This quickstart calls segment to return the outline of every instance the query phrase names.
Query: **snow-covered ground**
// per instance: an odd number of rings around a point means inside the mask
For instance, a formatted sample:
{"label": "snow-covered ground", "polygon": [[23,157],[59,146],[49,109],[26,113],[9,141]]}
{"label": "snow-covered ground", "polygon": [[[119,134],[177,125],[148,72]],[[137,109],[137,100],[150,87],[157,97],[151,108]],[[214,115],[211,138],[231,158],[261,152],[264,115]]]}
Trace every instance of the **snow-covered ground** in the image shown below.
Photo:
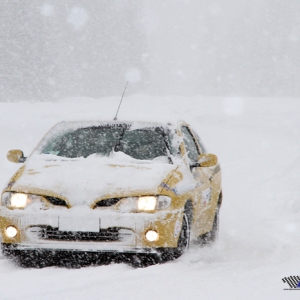
{"label": "snow-covered ground", "polygon": [[[175,261],[142,269],[136,269],[124,264],[71,269],[52,267],[41,269],[21,269],[0,256],[0,299],[180,299],[299,299],[300,291],[284,291],[288,286],[281,281],[284,276],[300,275],[299,256],[300,224],[300,141],[299,137],[300,121],[300,99],[275,98],[214,98],[192,97],[153,97],[136,95],[129,97],[125,97],[119,115],[119,120],[175,121],[181,119],[190,123],[200,135],[210,152],[219,155],[223,172],[223,206],[221,210],[221,225],[219,241],[213,246],[200,248],[193,246],[185,255]],[[120,98],[87,99],[71,98],[55,103],[0,103],[1,136],[0,151],[0,186],[4,186],[9,178],[19,166],[6,161],[6,152],[11,149],[22,149],[27,156],[47,130],[55,123],[65,120],[111,120],[114,116]]]}

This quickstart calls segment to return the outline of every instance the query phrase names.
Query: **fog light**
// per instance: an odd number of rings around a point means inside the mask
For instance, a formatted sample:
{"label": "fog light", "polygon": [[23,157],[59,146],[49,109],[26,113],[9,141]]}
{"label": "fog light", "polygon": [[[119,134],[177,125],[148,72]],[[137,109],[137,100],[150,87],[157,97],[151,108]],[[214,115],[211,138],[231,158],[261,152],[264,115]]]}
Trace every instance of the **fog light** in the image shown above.
{"label": "fog light", "polygon": [[18,232],[19,231],[15,228],[17,227],[12,226],[8,226],[5,230],[5,235],[6,233],[7,237],[12,238],[16,236]]}
{"label": "fog light", "polygon": [[159,237],[159,235],[156,231],[150,230],[148,231],[147,231],[146,235],[146,239],[151,242],[157,241]]}

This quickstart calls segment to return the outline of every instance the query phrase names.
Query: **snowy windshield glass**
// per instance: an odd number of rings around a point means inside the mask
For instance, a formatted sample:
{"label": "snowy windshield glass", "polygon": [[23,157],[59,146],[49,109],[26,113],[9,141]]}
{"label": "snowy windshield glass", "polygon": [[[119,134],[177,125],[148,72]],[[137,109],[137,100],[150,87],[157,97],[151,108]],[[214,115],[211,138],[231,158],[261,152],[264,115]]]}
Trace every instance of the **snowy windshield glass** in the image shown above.
{"label": "snowy windshield glass", "polygon": [[167,156],[166,144],[164,137],[163,130],[160,128],[147,128],[131,130],[129,126],[113,126],[109,127],[101,126],[93,126],[95,127],[80,128],[70,132],[65,133],[49,141],[42,151],[42,154],[50,154],[58,156],[70,158],[87,157],[93,154],[98,154],[102,156],[107,156],[113,151],[120,151],[136,159],[143,160],[152,160],[161,156]]}

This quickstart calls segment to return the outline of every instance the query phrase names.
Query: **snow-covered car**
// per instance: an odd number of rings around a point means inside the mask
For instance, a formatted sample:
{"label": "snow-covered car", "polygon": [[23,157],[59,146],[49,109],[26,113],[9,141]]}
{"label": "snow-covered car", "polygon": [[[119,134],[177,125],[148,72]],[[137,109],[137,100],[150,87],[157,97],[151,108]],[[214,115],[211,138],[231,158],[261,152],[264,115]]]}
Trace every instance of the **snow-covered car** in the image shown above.
{"label": "snow-covered car", "polygon": [[2,250],[5,255],[18,258],[23,264],[36,264],[35,254],[55,257],[60,253],[93,253],[101,256],[108,253],[133,254],[137,257],[154,257],[160,260],[179,257],[189,246],[190,242],[207,243],[214,241],[218,232],[219,212],[222,200],[221,171],[216,155],[207,153],[200,139],[187,123],[180,121],[177,125],[156,123],[111,121],[113,122],[63,122],[56,125],[49,131],[27,159],[21,150],[10,150],[7,155],[9,161],[17,163],[25,163],[10,180],[2,193],[0,211],[0,230],[2,238]]}

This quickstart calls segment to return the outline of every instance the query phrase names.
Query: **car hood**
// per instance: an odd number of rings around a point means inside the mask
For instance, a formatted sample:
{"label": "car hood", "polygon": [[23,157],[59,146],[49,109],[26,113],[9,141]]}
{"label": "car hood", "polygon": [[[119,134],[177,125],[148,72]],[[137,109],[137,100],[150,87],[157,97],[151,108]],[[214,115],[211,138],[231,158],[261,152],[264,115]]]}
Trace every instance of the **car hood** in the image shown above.
{"label": "car hood", "polygon": [[114,197],[121,197],[133,195],[140,195],[152,193],[157,194],[160,190],[161,183],[169,178],[177,166],[173,164],[163,163],[132,163],[128,162],[124,163],[117,162],[113,163],[112,160],[97,158],[91,159],[63,159],[58,160],[44,159],[32,159],[27,162],[21,175],[14,183],[11,190],[30,193],[38,193],[46,195],[57,195],[67,199],[71,206],[84,204],[91,205],[98,199]]}

